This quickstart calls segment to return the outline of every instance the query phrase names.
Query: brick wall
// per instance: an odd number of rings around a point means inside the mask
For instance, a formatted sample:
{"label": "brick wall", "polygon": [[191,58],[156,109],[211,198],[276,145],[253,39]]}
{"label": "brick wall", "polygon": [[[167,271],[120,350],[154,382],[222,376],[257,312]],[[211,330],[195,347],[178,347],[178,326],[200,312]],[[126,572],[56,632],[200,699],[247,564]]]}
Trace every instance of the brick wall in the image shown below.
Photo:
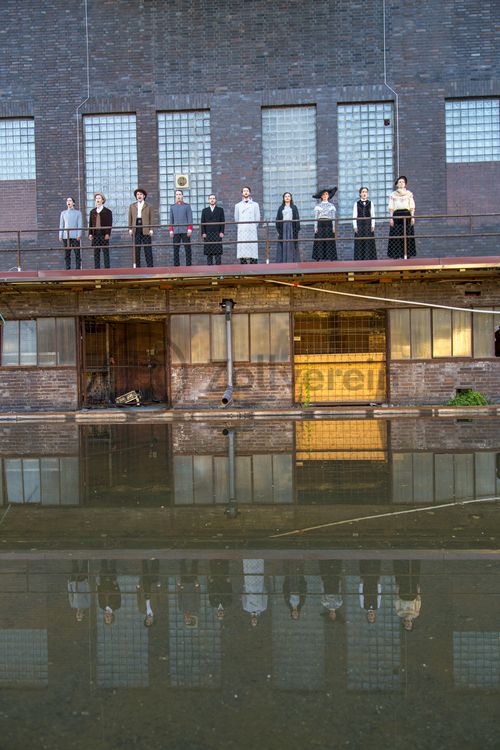
{"label": "brick wall", "polygon": [[180,422],[172,424],[172,442],[174,455],[183,455],[202,454],[226,456],[228,449],[228,438],[223,433],[224,428],[229,427],[235,431],[235,447],[237,455],[259,453],[288,453],[294,449],[294,424],[290,422],[276,422],[267,420],[263,423],[257,423],[252,420],[236,423],[224,421],[224,413],[222,409],[220,423],[210,425],[188,422]]}
{"label": "brick wall", "polygon": [[390,426],[390,445],[392,451],[433,451],[440,452],[445,451],[498,450],[500,443],[500,427],[498,418],[493,417],[488,419],[476,419],[468,421],[461,421],[454,419],[400,419],[392,420]]}
{"label": "brick wall", "polygon": [[75,368],[20,369],[10,368],[0,368],[0,411],[34,411],[75,410],[78,405],[77,372]]}
{"label": "brick wall", "polygon": [[413,361],[409,362],[389,362],[389,378],[390,400],[391,404],[437,404],[444,405],[455,396],[457,388],[472,388],[482,393],[493,403],[500,402],[500,361],[494,360],[469,361],[465,360]]}
{"label": "brick wall", "polygon": [[34,456],[79,455],[79,426],[73,422],[68,423],[16,424],[0,425],[0,441],[2,456],[10,455],[15,456]]}

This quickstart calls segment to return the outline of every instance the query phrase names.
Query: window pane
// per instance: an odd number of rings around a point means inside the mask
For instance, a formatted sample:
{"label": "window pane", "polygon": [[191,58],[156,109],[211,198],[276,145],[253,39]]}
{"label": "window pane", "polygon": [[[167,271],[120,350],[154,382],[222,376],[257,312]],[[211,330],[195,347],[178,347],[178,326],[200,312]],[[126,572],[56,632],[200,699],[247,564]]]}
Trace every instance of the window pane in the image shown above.
{"label": "window pane", "polygon": [[78,457],[64,457],[59,459],[60,467],[60,484],[61,492],[60,497],[61,505],[79,505],[79,461]]}
{"label": "window pane", "polygon": [[424,359],[431,358],[431,328],[430,319],[431,321],[430,309],[413,309],[411,312],[411,348],[412,358],[417,359]]}
{"label": "window pane", "polygon": [[75,322],[74,318],[56,318],[57,340],[57,355],[58,365],[76,365],[75,329]]}
{"label": "window pane", "polygon": [[9,503],[23,503],[24,499],[22,475],[22,463],[21,459],[4,459],[5,476],[6,484],[7,496],[6,498]]}
{"label": "window pane", "polygon": [[282,196],[285,191],[291,191],[302,218],[306,218],[311,209],[311,195],[317,191],[316,160],[316,106],[294,107],[266,108],[262,110],[262,142],[263,164],[264,216],[269,219],[274,219],[278,207],[282,201]]}
{"label": "window pane", "polygon": [[411,354],[410,343],[410,311],[407,309],[395,309],[390,311],[390,331],[391,359],[410,359]]}
{"label": "window pane", "polygon": [[191,363],[205,363],[210,361],[210,317],[207,313],[202,315],[191,315]]}
{"label": "window pane", "polygon": [[[211,345],[212,345],[211,356],[212,361],[225,361],[227,357],[226,344],[226,330],[225,315],[211,315],[211,334],[212,338]],[[234,324],[233,326],[233,337],[234,335]]]}
{"label": "window pane", "polygon": [[84,116],[84,125],[86,192],[86,205],[91,208],[94,204],[93,197],[94,192],[101,191],[105,194],[109,207],[113,211],[114,225],[119,226],[126,225],[128,206],[133,199],[133,191],[138,185],[136,127],[136,116],[132,114],[106,115]]}
{"label": "window pane", "polygon": [[471,313],[468,311],[453,311],[452,317],[453,325],[453,356],[470,357],[471,355]]}
{"label": "window pane", "polygon": [[212,189],[211,178],[211,149],[210,112],[206,110],[194,111],[158,113],[158,146],[160,193],[160,209],[161,223],[170,224],[170,205],[174,202],[175,176],[184,173],[189,179],[189,188],[184,189],[185,200],[192,206],[194,223],[199,222],[201,212]]}
{"label": "window pane", "polygon": [[343,218],[351,216],[353,203],[357,200],[360,185],[366,185],[370,191],[370,198],[373,202],[377,216],[387,215],[387,196],[393,188],[394,168],[393,157],[394,147],[393,106],[391,102],[381,103],[338,105],[338,120],[339,190],[338,196],[339,204],[339,216]]}
{"label": "window pane", "polygon": [[53,366],[57,364],[56,347],[56,331],[55,318],[38,318],[37,323],[38,362],[39,366]]}
{"label": "window pane", "polygon": [[36,180],[35,157],[35,144],[34,123],[32,119],[23,118],[21,119],[0,119],[0,180]]}
{"label": "window pane", "polygon": [[495,317],[498,321],[498,317],[491,314],[473,314],[473,330],[474,352],[473,356],[476,358],[490,357],[494,357],[495,323]]}
{"label": "window pane", "polygon": [[34,320],[29,320],[25,321],[20,321],[20,365],[37,365],[37,344],[36,340],[37,328],[37,322]]}
{"label": "window pane", "polygon": [[190,326],[189,315],[174,315],[170,317],[170,337],[171,359],[172,363],[190,363]]}
{"label": "window pane", "polygon": [[251,353],[251,362],[268,362],[270,358],[269,327],[269,313],[256,313],[250,315],[250,331]]}
{"label": "window pane", "polygon": [[249,318],[248,314],[232,315],[233,333],[233,355],[235,361],[249,361]]}
{"label": "window pane", "polygon": [[2,365],[6,366],[19,365],[19,321],[6,321],[1,330],[2,336]]}
{"label": "window pane", "polygon": [[447,357],[451,356],[451,311],[447,310],[433,309],[432,313],[433,331],[433,357]]}
{"label": "window pane", "polygon": [[446,129],[446,162],[472,162],[495,161],[500,159],[500,115],[498,99],[469,99],[449,101],[445,103]]}
{"label": "window pane", "polygon": [[290,330],[289,317],[288,313],[272,313],[270,316],[270,346],[271,354],[270,361],[279,362],[287,362],[290,358]]}
{"label": "window pane", "polygon": [[42,504],[51,505],[59,505],[60,501],[60,489],[59,485],[60,475],[59,458],[40,458],[41,478],[41,500]]}
{"label": "window pane", "polygon": [[24,503],[36,502],[40,502],[41,497],[40,488],[40,472],[39,459],[23,459],[23,472],[24,494]]}

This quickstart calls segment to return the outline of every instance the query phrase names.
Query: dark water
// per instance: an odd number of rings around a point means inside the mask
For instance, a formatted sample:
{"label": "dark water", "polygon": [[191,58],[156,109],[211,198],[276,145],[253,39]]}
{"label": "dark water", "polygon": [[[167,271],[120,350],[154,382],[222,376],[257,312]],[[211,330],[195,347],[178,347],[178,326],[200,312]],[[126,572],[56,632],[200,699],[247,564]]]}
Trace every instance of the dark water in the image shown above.
{"label": "dark water", "polygon": [[0,748],[143,748],[175,750],[280,748],[500,748],[497,711],[500,694],[500,566],[498,502],[500,428],[496,420],[430,420],[279,422],[242,421],[237,424],[150,423],[137,425],[1,424],[0,569]]}

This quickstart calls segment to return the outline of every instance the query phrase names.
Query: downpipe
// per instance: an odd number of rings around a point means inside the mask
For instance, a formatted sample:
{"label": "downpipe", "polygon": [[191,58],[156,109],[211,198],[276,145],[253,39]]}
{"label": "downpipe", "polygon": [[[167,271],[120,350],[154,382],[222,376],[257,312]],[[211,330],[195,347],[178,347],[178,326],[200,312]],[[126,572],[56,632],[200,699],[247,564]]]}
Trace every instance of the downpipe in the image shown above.
{"label": "downpipe", "polygon": [[221,401],[223,406],[225,407],[233,403],[233,353],[232,330],[232,311],[235,304],[232,299],[224,299],[220,304],[225,313],[226,341],[227,375],[227,386],[223,394]]}

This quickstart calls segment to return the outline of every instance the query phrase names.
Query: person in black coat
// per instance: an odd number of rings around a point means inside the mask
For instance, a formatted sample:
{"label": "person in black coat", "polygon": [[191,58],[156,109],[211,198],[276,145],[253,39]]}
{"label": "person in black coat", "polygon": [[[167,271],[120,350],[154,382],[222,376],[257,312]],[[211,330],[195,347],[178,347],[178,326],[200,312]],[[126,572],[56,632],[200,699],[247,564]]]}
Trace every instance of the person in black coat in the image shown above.
{"label": "person in black coat", "polygon": [[209,205],[202,210],[200,226],[202,236],[204,243],[204,253],[207,258],[207,264],[212,265],[215,259],[215,264],[220,265],[223,251],[222,239],[225,231],[225,217],[223,208],[218,206],[215,194],[211,194],[207,197]]}
{"label": "person in black coat", "polygon": [[104,623],[111,626],[115,620],[115,611],[121,607],[121,593],[116,573],[116,561],[102,560],[98,580],[97,590],[99,607],[103,610]]}
{"label": "person in black coat", "polygon": [[300,261],[298,249],[298,237],[300,230],[299,213],[297,207],[293,202],[293,198],[290,192],[283,193],[283,201],[277,212],[276,219],[276,226],[278,237],[277,262],[296,262]]}
{"label": "person in black coat", "polygon": [[109,248],[109,241],[112,228],[113,218],[111,210],[105,207],[106,198],[102,193],[96,192],[94,195],[95,207],[90,211],[89,220],[89,238],[94,249],[94,263],[96,269],[100,268],[100,254],[102,249],[105,269],[110,267]]}

